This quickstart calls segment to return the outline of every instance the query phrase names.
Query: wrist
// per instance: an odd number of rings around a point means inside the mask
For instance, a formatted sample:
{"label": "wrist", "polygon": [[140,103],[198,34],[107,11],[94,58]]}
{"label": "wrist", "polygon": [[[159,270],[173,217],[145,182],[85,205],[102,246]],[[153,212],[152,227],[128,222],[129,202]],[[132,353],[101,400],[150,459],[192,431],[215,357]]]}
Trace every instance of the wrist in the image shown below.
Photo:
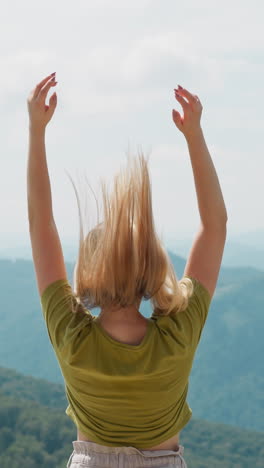
{"label": "wrist", "polygon": [[29,132],[30,136],[44,136],[45,134],[46,127],[42,126],[39,126],[35,124],[30,123],[29,126]]}
{"label": "wrist", "polygon": [[198,127],[191,131],[186,134],[185,133],[185,137],[188,144],[189,143],[193,140],[200,139],[202,136],[203,138],[203,131],[200,125],[199,127]]}

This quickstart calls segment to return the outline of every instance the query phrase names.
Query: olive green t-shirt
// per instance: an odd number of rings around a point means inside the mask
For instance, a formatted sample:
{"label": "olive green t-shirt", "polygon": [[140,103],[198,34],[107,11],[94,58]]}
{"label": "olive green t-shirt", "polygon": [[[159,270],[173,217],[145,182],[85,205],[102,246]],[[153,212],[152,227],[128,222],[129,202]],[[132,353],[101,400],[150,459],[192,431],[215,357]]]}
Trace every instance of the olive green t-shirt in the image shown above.
{"label": "olive green t-shirt", "polygon": [[99,323],[93,320],[97,317],[79,303],[76,314],[72,312],[73,305],[78,305],[70,284],[67,280],[58,280],[48,286],[41,296],[42,309],[48,332],[64,378],[67,399],[69,404],[66,413],[87,438],[99,444],[109,446],[134,446],[140,449],[157,445],[177,434],[187,423],[193,414],[187,402],[188,382],[194,357],[207,316],[211,300],[208,290],[196,280],[191,278],[195,288],[187,309],[178,313],[173,312],[168,316],[155,316],[155,310],[149,320],[147,332],[142,342],[138,345],[125,344],[115,340],[106,333]]}

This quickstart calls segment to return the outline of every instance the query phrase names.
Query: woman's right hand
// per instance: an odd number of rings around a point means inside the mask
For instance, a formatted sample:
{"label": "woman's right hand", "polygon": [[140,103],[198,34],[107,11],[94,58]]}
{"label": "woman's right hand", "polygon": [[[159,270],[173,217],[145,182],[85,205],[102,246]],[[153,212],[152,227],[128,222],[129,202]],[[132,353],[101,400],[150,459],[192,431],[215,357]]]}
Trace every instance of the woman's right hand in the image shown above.
{"label": "woman's right hand", "polygon": [[187,138],[200,131],[201,131],[201,127],[200,123],[202,111],[203,107],[197,95],[192,94],[187,90],[183,88],[178,85],[178,89],[174,89],[175,97],[182,106],[184,114],[182,118],[180,113],[173,108],[172,117],[174,122],[177,127],[184,135]]}

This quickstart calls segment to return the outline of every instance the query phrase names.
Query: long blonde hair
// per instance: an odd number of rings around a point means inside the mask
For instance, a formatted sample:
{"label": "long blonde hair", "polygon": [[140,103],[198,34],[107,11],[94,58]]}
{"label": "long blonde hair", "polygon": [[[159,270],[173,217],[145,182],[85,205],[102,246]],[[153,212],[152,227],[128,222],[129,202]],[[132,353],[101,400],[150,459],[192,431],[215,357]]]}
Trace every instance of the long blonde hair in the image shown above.
{"label": "long blonde hair", "polygon": [[[125,307],[133,304],[139,299],[150,299],[152,307],[157,315],[169,315],[171,311],[178,312],[186,309],[190,298],[193,292],[193,284],[189,278],[183,278],[178,281],[172,263],[155,230],[152,206],[151,184],[148,168],[148,161],[140,150],[137,157],[128,158],[127,167],[119,172],[114,178],[114,188],[111,194],[108,194],[105,183],[101,182],[103,201],[104,220],[100,222],[84,236],[83,224],[79,197],[74,183],[71,179],[76,195],[79,211],[80,231],[78,256],[74,271],[74,296],[88,308],[116,306]],[[97,198],[97,220],[99,220],[98,203]]]}

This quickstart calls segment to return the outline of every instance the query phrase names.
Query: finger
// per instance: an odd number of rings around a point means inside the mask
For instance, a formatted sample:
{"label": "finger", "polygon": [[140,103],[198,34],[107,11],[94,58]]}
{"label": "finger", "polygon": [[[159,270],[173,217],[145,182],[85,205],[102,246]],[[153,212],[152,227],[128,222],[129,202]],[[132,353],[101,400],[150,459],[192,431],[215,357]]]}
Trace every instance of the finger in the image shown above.
{"label": "finger", "polygon": [[192,102],[197,102],[197,100],[195,96],[187,90],[185,88],[181,88],[177,90],[178,92],[188,99],[188,101],[194,103]]}
{"label": "finger", "polygon": [[50,96],[49,103],[50,108],[55,109],[55,108],[57,104],[57,96],[56,91]]}
{"label": "finger", "polygon": [[45,100],[47,96],[49,89],[53,86],[57,84],[57,83],[52,77],[41,89],[37,97],[39,99],[41,99],[41,101]]}
{"label": "finger", "polygon": [[202,109],[203,107],[199,98],[197,95],[194,95],[195,98],[197,103],[199,104]]}
{"label": "finger", "polygon": [[49,106],[45,105],[45,110],[49,113],[50,117],[52,116],[54,112],[57,105],[57,95],[55,91],[50,97],[49,100]]}
{"label": "finger", "polygon": [[35,98],[37,97],[43,85],[51,78],[53,77],[51,76],[55,76],[54,72],[53,74],[49,75],[43,79],[40,83],[37,84],[34,90],[33,95],[32,97]]}
{"label": "finger", "polygon": [[188,104],[184,98],[185,97],[180,96],[177,91],[177,94],[175,90],[175,98],[179,101],[182,106],[184,110],[186,110],[188,106]]}
{"label": "finger", "polygon": [[182,125],[182,119],[180,113],[174,109],[173,108],[172,113],[173,120],[176,126],[180,129],[181,129]]}

